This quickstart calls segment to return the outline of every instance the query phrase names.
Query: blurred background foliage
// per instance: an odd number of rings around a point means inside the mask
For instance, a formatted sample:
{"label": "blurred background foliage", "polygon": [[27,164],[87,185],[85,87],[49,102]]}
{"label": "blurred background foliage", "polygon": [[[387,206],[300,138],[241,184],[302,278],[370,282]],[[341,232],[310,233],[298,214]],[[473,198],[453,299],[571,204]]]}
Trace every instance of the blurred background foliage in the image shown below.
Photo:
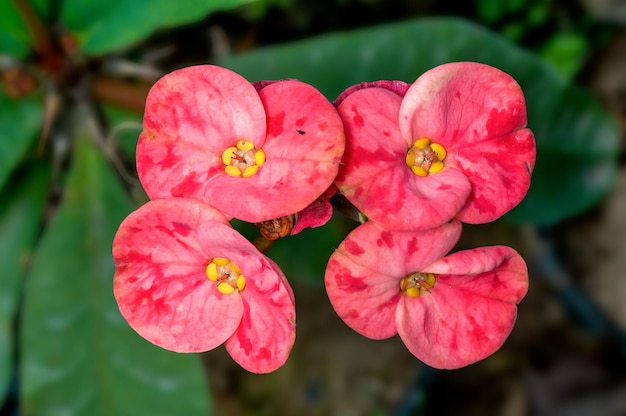
{"label": "blurred background foliage", "polygon": [[[616,119],[587,87],[599,54],[611,45],[623,26],[623,10],[607,1],[576,2],[541,0],[480,0],[457,2],[394,0],[180,0],[7,0],[0,2],[0,255],[4,270],[0,279],[0,400],[7,414],[42,415],[196,415],[212,413],[211,383],[217,383],[195,355],[181,355],[164,351],[140,339],[120,317],[111,290],[113,267],[110,253],[112,237],[123,218],[146,200],[134,172],[134,154],[146,93],[159,76],[178,67],[209,62],[233,69],[251,80],[297,78],[316,86],[331,100],[351,84],[382,79],[415,80],[421,73],[443,62],[466,60],[488,63],[509,73],[520,83],[526,95],[530,128],[536,133],[538,156],[532,187],[526,199],[500,222],[508,227],[555,227],[590,211],[604,200],[615,184],[622,152],[622,132]],[[279,263],[293,284],[320,290],[327,258],[354,224],[337,214],[328,225],[279,242],[267,254]],[[257,229],[237,223],[244,234],[254,238]],[[408,414],[419,411],[419,399],[410,406],[399,411]]]}

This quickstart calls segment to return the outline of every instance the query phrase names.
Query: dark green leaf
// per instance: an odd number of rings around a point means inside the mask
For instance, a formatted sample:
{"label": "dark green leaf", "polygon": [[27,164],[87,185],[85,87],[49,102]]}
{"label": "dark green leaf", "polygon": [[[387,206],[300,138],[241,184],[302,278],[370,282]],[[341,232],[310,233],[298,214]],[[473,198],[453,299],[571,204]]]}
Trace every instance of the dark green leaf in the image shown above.
{"label": "dark green leaf", "polygon": [[114,269],[111,253],[111,244],[116,228],[133,207],[102,155],[91,146],[89,131],[83,130],[76,136],[75,152],[62,201],[35,254],[31,273],[26,284],[21,339],[23,402],[24,415],[134,415],[209,415],[208,391],[198,356],[178,354],[163,350],[142,339],[131,329],[120,315],[112,293],[112,280]]}
{"label": "dark green leaf", "polygon": [[119,0],[115,1],[107,0],[65,0],[63,4],[62,18],[64,22],[77,38],[82,52],[88,55],[98,55],[114,51],[136,43],[159,29],[190,23],[201,19],[214,11],[231,8],[255,0]]}
{"label": "dark green leaf", "polygon": [[2,188],[11,173],[21,161],[28,148],[38,136],[41,127],[43,106],[40,101],[35,97],[29,97],[17,100],[11,99],[0,93],[0,188]]}
{"label": "dark green leaf", "polygon": [[572,86],[541,59],[527,51],[520,49],[500,36],[472,23],[454,18],[434,18],[387,25],[344,33],[331,34],[299,42],[260,49],[241,55],[223,58],[219,63],[240,73],[252,81],[265,79],[298,78],[315,86],[332,100],[345,88],[357,83],[382,79],[396,79],[412,82],[421,74],[434,66],[451,61],[474,61],[493,65],[512,75],[521,84],[527,99],[529,126],[535,133],[538,149],[538,158],[529,195],[507,218],[518,223],[552,224],[588,209],[602,198],[613,184],[619,139],[619,132],[614,122],[587,93]]}
{"label": "dark green leaf", "polygon": [[0,206],[0,264],[2,264],[2,278],[0,278],[0,403],[4,402],[4,395],[9,385],[11,373],[14,361],[14,330],[13,326],[17,307],[22,285],[32,254],[37,236],[39,235],[49,182],[49,170],[42,165],[34,168],[0,194],[0,198],[3,202]]}

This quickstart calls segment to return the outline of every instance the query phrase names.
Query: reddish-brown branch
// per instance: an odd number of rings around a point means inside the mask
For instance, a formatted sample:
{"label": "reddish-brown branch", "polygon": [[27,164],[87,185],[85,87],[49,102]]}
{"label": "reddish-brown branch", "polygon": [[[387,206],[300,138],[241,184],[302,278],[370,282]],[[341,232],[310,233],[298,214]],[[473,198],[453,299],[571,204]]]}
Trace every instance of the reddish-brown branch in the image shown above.
{"label": "reddish-brown branch", "polygon": [[91,84],[90,91],[93,98],[99,101],[115,105],[139,113],[143,113],[145,105],[146,98],[151,85],[123,80],[102,76],[97,76],[92,79]]}
{"label": "reddish-brown branch", "polygon": [[21,15],[28,29],[31,33],[34,39],[34,50],[46,58],[54,56],[55,52],[52,40],[50,34],[41,18],[37,14],[28,0],[12,0],[15,6]]}

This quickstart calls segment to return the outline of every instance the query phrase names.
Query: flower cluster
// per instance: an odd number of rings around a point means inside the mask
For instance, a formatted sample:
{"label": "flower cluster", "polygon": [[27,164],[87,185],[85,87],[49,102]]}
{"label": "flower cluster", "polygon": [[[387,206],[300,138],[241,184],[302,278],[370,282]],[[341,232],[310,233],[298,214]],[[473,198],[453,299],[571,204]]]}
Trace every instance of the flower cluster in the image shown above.
{"label": "flower cluster", "polygon": [[495,246],[462,251],[446,256],[460,238],[461,222],[477,224],[493,221],[518,204],[527,192],[535,159],[535,144],[532,132],[527,128],[525,101],[519,85],[508,75],[492,67],[476,63],[451,63],[434,68],[421,76],[410,86],[401,82],[380,81],[352,86],[335,101],[345,129],[346,146],[342,165],[335,182],[341,193],[370,220],[349,234],[330,259],[325,276],[328,295],[337,313],[350,327],[369,338],[382,339],[398,334],[410,351],[426,364],[438,368],[459,368],[489,356],[501,346],[511,331],[516,317],[516,306],[527,292],[527,267],[521,256],[509,247]]}
{"label": "flower cluster", "polygon": [[[328,296],[338,315],[356,331],[374,340],[399,335],[415,357],[436,368],[459,368],[484,358],[499,349],[513,328],[518,304],[527,291],[528,273],[523,258],[512,249],[500,245],[450,253],[461,235],[462,222],[478,224],[495,220],[519,203],[527,192],[535,158],[535,140],[526,125],[525,101],[519,85],[507,74],[484,64],[466,62],[442,65],[427,72],[410,85],[399,81],[379,81],[351,86],[331,104],[316,88],[297,80],[265,81],[252,84],[232,71],[212,65],[198,65],[174,71],[156,82],[147,97],[143,128],[137,147],[137,172],[150,201],[128,216],[121,224],[113,242],[114,292],[121,314],[138,334],[158,346],[177,352],[205,352],[223,344],[235,361],[251,372],[266,373],[285,364],[295,340],[295,308],[293,292],[281,269],[264,254],[270,241],[327,223],[333,213],[334,194],[368,219],[349,234],[329,259],[325,279]],[[232,218],[257,224],[265,243],[250,243],[229,224]]]}

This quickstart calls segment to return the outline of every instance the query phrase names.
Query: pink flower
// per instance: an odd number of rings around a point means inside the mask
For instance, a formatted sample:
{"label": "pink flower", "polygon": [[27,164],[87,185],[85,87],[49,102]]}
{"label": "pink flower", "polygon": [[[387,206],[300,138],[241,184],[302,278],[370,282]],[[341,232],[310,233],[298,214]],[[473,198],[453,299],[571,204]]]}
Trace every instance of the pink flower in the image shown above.
{"label": "pink flower", "polygon": [[154,85],[147,98],[143,130],[137,146],[137,168],[140,179],[150,199],[182,197],[204,200],[228,216],[251,222],[259,222],[296,213],[309,205],[331,185],[337,173],[344,146],[343,126],[334,106],[317,90],[310,85],[294,80],[259,83],[259,93],[252,84],[234,72],[217,66],[201,65],[177,70],[165,76]]}
{"label": "pink flower", "polygon": [[424,73],[402,94],[405,89],[400,82],[382,81],[349,88],[337,101],[338,111],[344,123],[346,136],[346,149],[336,183],[343,195],[368,217],[389,229],[402,230],[420,230],[440,225],[453,218],[469,223],[484,223],[497,219],[520,202],[527,192],[535,159],[535,144],[532,132],[525,127],[527,122],[524,95],[513,78],[498,69],[478,63],[463,62],[441,65]]}
{"label": "pink flower", "polygon": [[234,360],[250,372],[263,373],[275,370],[286,361],[295,339],[295,310],[293,293],[281,270],[229,225],[225,217],[214,208],[198,200],[178,198],[151,201],[132,213],[122,222],[113,242],[113,254],[116,270],[114,278],[114,292],[121,313],[135,331],[150,342],[166,349],[178,352],[198,352],[211,350],[223,343]]}
{"label": "pink flower", "polygon": [[335,310],[348,326],[368,338],[383,339],[398,334],[412,354],[429,366],[448,369],[460,368],[485,358],[500,348],[512,330],[516,317],[517,305],[527,291],[527,269],[523,259],[512,249],[501,245],[462,251],[443,257],[456,243],[461,233],[461,224],[455,221],[422,232],[390,231],[369,220],[351,232],[331,257],[325,275],[327,293]]}

